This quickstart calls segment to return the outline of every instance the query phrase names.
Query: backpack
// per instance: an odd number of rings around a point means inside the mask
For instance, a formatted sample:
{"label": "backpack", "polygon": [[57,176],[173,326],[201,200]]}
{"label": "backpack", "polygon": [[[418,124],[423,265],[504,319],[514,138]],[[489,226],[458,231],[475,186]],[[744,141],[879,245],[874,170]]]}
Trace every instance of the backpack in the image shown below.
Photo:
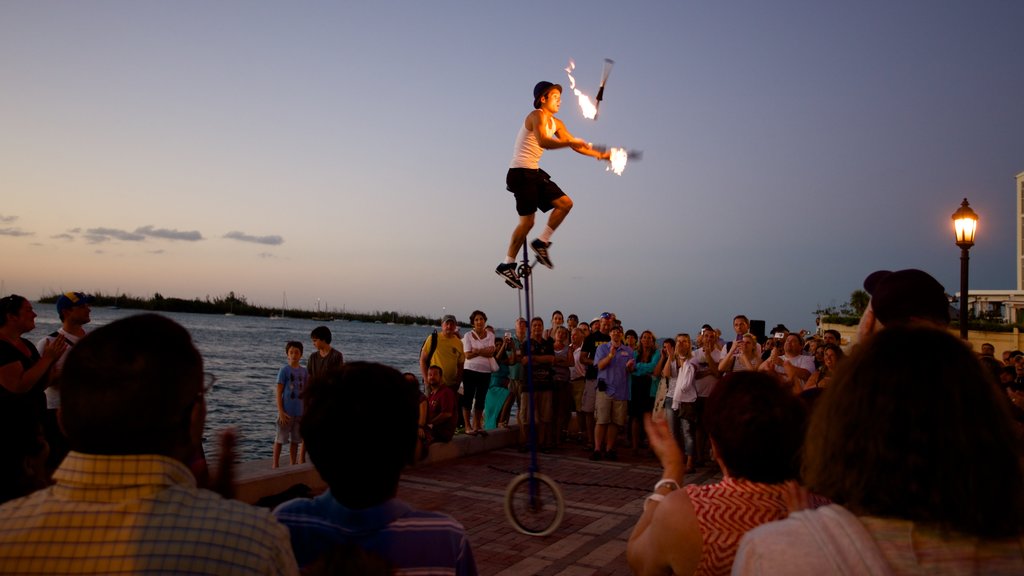
{"label": "backpack", "polygon": [[430,336],[430,345],[427,357],[428,367],[437,348],[438,342],[438,334],[435,328]]}

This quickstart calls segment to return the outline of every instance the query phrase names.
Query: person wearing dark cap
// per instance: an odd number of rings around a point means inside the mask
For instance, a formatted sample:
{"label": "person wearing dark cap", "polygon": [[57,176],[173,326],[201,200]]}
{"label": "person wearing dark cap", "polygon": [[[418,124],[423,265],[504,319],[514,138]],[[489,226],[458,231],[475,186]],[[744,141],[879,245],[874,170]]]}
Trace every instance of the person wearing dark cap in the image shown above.
{"label": "person wearing dark cap", "polygon": [[70,350],[86,333],[83,326],[91,321],[91,310],[90,305],[93,301],[93,296],[80,292],[66,292],[57,299],[56,308],[62,327],[38,341],[36,347],[40,354],[60,336],[68,346],[47,374],[48,382],[45,392],[47,404],[47,415],[44,423],[46,436],[50,449],[46,464],[49,471],[55,470],[68,451],[67,441],[58,425],[57,414],[60,404],[60,396],[56,378],[60,371]]}
{"label": "person wearing dark cap", "polygon": [[880,270],[872,273],[864,280],[863,287],[872,296],[861,318],[857,333],[859,342],[863,342],[869,336],[885,327],[913,323],[923,323],[944,329],[950,324],[949,304],[943,287],[936,279],[926,272],[916,269],[907,269],[896,271]]}
{"label": "person wearing dark cap", "polygon": [[545,230],[530,244],[539,262],[551,269],[553,265],[548,253],[551,235],[564,219],[573,205],[572,201],[538,164],[544,150],[568,147],[581,154],[601,160],[610,159],[610,151],[599,151],[583,140],[573,136],[555,115],[560,109],[562,86],[542,80],[534,88],[533,111],[527,115],[521,126],[516,139],[513,156],[506,178],[507,189],[515,195],[519,221],[513,232],[505,260],[497,266],[496,273],[504,278],[509,287],[520,288],[524,287],[515,270],[516,258],[534,224],[536,210],[551,211]]}
{"label": "person wearing dark cap", "polygon": [[421,350],[420,365],[424,383],[427,379],[427,372],[430,366],[438,366],[442,368],[443,376],[443,383],[454,390],[458,389],[463,377],[463,371],[466,358],[463,343],[457,332],[458,325],[454,315],[448,314],[442,318],[442,331],[436,334],[436,341],[433,333],[427,337]]}

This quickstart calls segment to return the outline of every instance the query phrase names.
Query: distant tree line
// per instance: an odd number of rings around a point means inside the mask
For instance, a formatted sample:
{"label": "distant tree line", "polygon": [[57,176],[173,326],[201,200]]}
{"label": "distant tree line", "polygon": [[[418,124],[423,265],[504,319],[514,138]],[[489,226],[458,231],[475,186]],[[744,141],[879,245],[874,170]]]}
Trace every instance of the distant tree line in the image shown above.
{"label": "distant tree line", "polygon": [[[288,309],[284,310],[251,304],[244,295],[238,296],[232,291],[226,295],[213,297],[186,299],[174,297],[166,297],[158,292],[149,298],[137,297],[126,294],[110,295],[99,292],[89,293],[94,299],[93,306],[142,310],[158,312],[182,312],[189,313],[268,317],[283,314],[285,317],[326,321],[337,319],[372,323],[377,322],[410,325],[438,325],[441,319],[394,311],[376,311],[368,313],[352,312],[328,312],[297,309]],[[41,297],[39,301],[43,303],[55,303],[61,294],[52,294]]]}

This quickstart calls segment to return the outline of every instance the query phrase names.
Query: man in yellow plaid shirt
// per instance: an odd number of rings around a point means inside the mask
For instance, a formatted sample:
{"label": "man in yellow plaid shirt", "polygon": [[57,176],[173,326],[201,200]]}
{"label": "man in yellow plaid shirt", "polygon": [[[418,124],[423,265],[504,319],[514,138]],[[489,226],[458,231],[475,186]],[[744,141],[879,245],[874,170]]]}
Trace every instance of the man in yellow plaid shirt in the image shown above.
{"label": "man in yellow plaid shirt", "polygon": [[80,341],[69,355],[61,374],[62,422],[72,450],[54,474],[55,485],[0,506],[0,574],[298,574],[287,531],[268,511],[227,499],[199,487],[187,464],[198,452],[206,415],[205,393],[212,381],[203,374],[202,360],[185,328],[164,317],[150,314],[128,317],[101,328]]}

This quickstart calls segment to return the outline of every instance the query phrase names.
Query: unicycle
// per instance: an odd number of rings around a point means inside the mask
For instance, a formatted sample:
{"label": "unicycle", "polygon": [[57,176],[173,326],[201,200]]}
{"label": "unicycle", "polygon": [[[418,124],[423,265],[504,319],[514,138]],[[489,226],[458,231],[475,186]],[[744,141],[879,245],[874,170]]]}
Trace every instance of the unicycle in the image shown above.
{"label": "unicycle", "polygon": [[560,525],[564,517],[565,508],[563,496],[556,482],[544,474],[532,470],[519,475],[512,480],[507,488],[504,505],[506,515],[514,527],[521,533],[533,536],[546,536],[552,534]]}
{"label": "unicycle", "polygon": [[[504,507],[507,518],[516,530],[524,534],[534,536],[546,536],[552,534],[560,525],[563,519],[565,510],[564,498],[556,482],[549,477],[539,472],[537,453],[536,410],[535,412],[532,372],[531,338],[527,337],[526,343],[527,365],[526,375],[529,407],[529,432],[530,462],[528,471],[517,476],[511,481],[506,491]],[[524,242],[523,251],[523,262],[519,267],[519,274],[524,280],[524,288],[526,304],[526,318],[531,319],[530,287],[531,269],[527,247]]]}

